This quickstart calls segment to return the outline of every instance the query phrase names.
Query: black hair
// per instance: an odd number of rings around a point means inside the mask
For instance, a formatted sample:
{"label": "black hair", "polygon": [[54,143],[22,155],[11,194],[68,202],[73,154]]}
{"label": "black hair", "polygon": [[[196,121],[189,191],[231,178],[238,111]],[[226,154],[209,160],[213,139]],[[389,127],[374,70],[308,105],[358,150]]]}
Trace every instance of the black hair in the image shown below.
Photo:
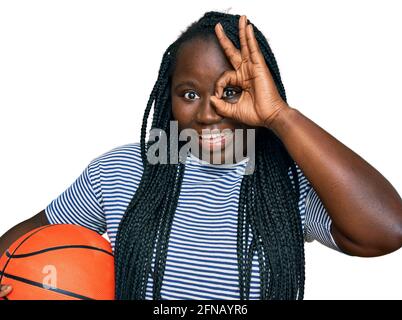
{"label": "black hair", "polygon": [[[160,128],[169,134],[169,123],[172,119],[171,88],[171,79],[178,51],[183,43],[196,38],[214,38],[214,28],[217,23],[221,23],[227,35],[238,49],[240,47],[238,27],[239,15],[216,12],[207,12],[197,21],[192,24],[168,47],[163,56],[157,80],[150,95],[144,114],[141,132],[141,154],[143,165],[143,173],[139,186],[129,204],[119,226],[116,242],[115,253],[116,299],[145,299],[148,280],[151,275],[153,284],[153,299],[161,299],[161,290],[166,262],[168,243],[173,219],[177,205],[184,172],[184,164],[151,164],[147,161],[146,152],[152,143],[146,140],[147,124],[151,109],[154,107],[152,128]],[[259,128],[255,144],[255,168],[252,174],[243,176],[239,197],[238,212],[237,247],[240,299],[249,299],[252,262],[253,257],[257,252],[258,257],[261,281],[261,299],[302,299],[304,294],[305,269],[304,244],[301,219],[298,204],[300,194],[296,164],[290,156],[282,143],[270,129]],[[281,96],[286,102],[285,92],[275,58],[264,35],[253,25],[256,38]],[[249,244],[249,234],[252,238]]]}

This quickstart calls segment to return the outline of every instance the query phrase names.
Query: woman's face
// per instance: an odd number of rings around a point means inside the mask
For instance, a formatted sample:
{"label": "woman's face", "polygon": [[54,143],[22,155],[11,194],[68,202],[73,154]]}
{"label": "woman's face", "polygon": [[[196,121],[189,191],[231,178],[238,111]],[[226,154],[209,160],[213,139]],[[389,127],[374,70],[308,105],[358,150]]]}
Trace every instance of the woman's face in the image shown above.
{"label": "woman's face", "polygon": [[[243,131],[243,139],[238,138],[237,141],[234,135],[234,129],[245,129],[250,127],[231,119],[225,118],[218,114],[214,106],[210,101],[210,97],[214,95],[216,82],[225,71],[234,70],[217,41],[196,38],[182,44],[177,54],[175,70],[172,75],[171,95],[172,99],[172,111],[174,119],[178,121],[179,130],[190,128],[196,130],[198,134],[198,142],[203,159],[211,159],[210,163],[214,163],[213,152],[220,154],[220,163],[226,163],[225,159],[230,159],[230,161],[238,161],[241,159],[234,159],[234,154],[235,148],[240,148],[242,152],[246,153],[246,133]],[[229,102],[237,102],[241,95],[241,88],[227,86],[224,92],[222,98]],[[212,138],[211,135],[201,135],[208,130],[218,129],[220,131],[227,129],[225,132],[232,132],[232,136],[223,134]]]}

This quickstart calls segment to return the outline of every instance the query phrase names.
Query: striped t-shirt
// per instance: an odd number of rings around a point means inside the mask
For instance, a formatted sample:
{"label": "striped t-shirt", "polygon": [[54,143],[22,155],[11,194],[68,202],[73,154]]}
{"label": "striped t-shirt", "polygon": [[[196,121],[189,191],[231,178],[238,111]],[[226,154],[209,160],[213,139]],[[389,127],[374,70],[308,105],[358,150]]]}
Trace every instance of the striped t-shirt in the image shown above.
{"label": "striped t-shirt", "polygon": [[[169,239],[168,251],[161,293],[162,299],[239,299],[239,292],[237,258],[237,213],[241,182],[244,175],[247,159],[233,164],[214,165],[201,160],[189,153],[186,159],[185,170],[180,193]],[[102,234],[106,232],[114,249],[118,227],[128,205],[139,185],[143,169],[139,143],[132,143],[117,147],[93,159],[76,180],[44,209],[50,223],[74,224],[81,225]],[[330,233],[331,220],[317,194],[299,168],[297,168],[300,190],[299,209],[305,238],[308,242],[316,240],[333,249],[339,250]],[[250,293],[250,299],[260,299],[258,259],[256,254],[253,260]],[[152,299],[152,277],[149,278],[146,299]],[[290,170],[289,177],[293,178]]]}

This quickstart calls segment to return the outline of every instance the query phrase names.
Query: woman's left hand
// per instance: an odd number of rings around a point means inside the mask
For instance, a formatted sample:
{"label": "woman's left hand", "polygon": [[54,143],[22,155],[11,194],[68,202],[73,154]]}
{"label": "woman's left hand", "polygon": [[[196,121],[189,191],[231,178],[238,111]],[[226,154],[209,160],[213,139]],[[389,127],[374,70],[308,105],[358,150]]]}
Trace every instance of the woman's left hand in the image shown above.
{"label": "woman's left hand", "polygon": [[[247,20],[246,16],[241,16],[239,20],[239,33],[241,49],[237,49],[232,42],[226,35],[220,23],[215,26],[215,31],[218,39],[227,57],[235,70],[225,71],[216,83],[215,96],[211,96],[211,101],[215,106],[219,114],[251,126],[263,126],[269,128],[276,116],[280,111],[288,106],[285,101],[281,98],[258,44],[251,24],[247,25]],[[242,93],[239,99],[236,103],[231,103],[226,101],[221,98],[225,87],[230,86],[237,86],[242,89]]]}

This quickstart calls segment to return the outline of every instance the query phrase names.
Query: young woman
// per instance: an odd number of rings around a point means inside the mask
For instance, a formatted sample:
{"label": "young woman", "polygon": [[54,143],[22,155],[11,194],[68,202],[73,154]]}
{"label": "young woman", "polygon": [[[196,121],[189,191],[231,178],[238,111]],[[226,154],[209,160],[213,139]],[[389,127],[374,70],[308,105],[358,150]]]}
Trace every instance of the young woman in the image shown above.
{"label": "young woman", "polygon": [[[157,80],[145,110],[140,142],[117,147],[95,158],[71,186],[37,215],[8,231],[0,240],[1,252],[19,236],[35,227],[50,223],[68,223],[79,224],[108,235],[115,253],[116,299],[302,299],[304,291],[304,241],[317,240],[329,247],[350,255],[369,257],[383,255],[399,249],[402,244],[402,202],[400,196],[386,179],[363,159],[286,102],[285,92],[274,56],[264,36],[246,17],[215,12],[209,12],[191,26],[165,51]],[[175,119],[180,130],[195,129],[203,155],[221,151],[221,161],[206,161],[190,152],[178,163],[149,163],[148,152],[155,142],[146,139],[147,123],[152,107],[154,108],[152,127],[162,129],[171,139],[170,124]],[[233,131],[255,129],[254,171],[249,175],[245,171],[252,157],[236,158],[229,146],[227,134],[209,135],[204,130]],[[233,134],[231,146],[243,145],[243,153],[248,154],[252,144]],[[13,289],[4,287],[0,296],[5,296]],[[167,144],[168,155],[176,152]]]}

